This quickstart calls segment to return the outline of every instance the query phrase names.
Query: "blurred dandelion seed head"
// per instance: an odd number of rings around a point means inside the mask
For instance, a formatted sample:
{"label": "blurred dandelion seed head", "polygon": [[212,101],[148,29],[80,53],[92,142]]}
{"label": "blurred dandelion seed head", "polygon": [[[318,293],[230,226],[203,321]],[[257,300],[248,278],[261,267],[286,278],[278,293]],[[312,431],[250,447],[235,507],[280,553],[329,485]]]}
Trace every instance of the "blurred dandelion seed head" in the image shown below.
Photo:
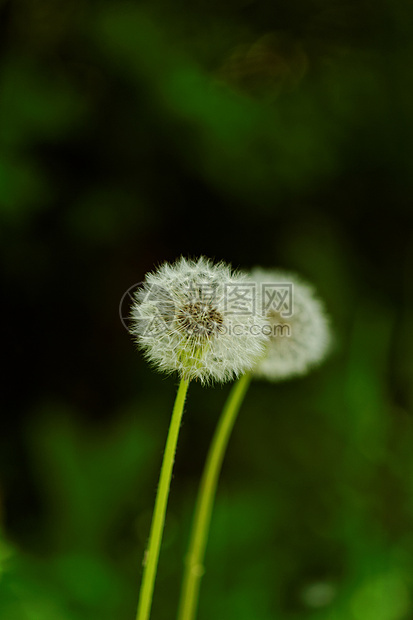
{"label": "blurred dandelion seed head", "polygon": [[[259,378],[277,381],[307,373],[312,367],[320,363],[326,356],[331,346],[331,330],[323,304],[316,296],[313,287],[303,281],[294,273],[278,270],[264,270],[256,267],[251,274],[251,278],[262,291],[262,312],[271,326],[270,337],[265,356],[260,360],[254,369],[254,375]],[[285,292],[284,297],[278,298],[278,303],[268,303],[273,301],[266,293],[277,290]]]}

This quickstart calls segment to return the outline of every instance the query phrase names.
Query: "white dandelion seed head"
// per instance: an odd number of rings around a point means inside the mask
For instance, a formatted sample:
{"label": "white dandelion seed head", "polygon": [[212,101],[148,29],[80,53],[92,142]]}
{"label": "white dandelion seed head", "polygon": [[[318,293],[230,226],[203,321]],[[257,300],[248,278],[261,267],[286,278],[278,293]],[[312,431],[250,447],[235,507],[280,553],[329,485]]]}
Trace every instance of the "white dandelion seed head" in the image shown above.
{"label": "white dandelion seed head", "polygon": [[143,285],[136,294],[131,311],[132,326],[131,333],[149,361],[160,370],[168,373],[176,371],[182,378],[199,380],[202,384],[227,381],[253,368],[259,358],[263,355],[268,338],[263,327],[268,324],[264,316],[250,311],[231,313],[228,303],[229,295],[250,281],[248,276],[239,272],[233,273],[226,263],[214,264],[203,256],[196,260],[190,260],[182,257],[173,264],[164,263],[154,272],[147,274]]}
{"label": "white dandelion seed head", "polygon": [[251,273],[251,278],[262,291],[262,303],[261,310],[271,325],[270,339],[267,345],[265,356],[255,366],[253,373],[255,377],[275,381],[279,381],[291,377],[305,374],[314,366],[320,364],[329,351],[331,343],[331,332],[329,322],[322,303],[316,296],[313,287],[302,280],[295,273],[279,270],[265,270],[257,267]]}

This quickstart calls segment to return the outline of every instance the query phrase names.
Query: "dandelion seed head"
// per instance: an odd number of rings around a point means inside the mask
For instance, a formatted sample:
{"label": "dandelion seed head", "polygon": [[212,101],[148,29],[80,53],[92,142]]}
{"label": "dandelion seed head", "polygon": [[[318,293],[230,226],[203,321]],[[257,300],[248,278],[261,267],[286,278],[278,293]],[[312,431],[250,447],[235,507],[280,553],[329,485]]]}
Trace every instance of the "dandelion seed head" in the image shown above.
{"label": "dandelion seed head", "polygon": [[261,290],[264,284],[270,291],[272,286],[288,287],[291,295],[289,301],[292,305],[286,309],[284,305],[266,307],[265,295],[263,298],[262,311],[271,325],[270,338],[266,348],[266,354],[257,364],[253,372],[256,377],[276,381],[291,377],[305,374],[313,367],[321,363],[328,353],[331,345],[331,332],[329,322],[322,302],[318,299],[312,286],[305,282],[294,273],[280,270],[265,270],[257,267],[251,274],[251,278]]}
{"label": "dandelion seed head", "polygon": [[223,325],[224,319],[218,310],[211,304],[204,301],[193,301],[184,305],[178,310],[176,318],[177,319],[178,329],[181,329],[189,335],[197,335],[207,338],[213,336],[215,333],[220,331],[220,327]]}
{"label": "dandelion seed head", "polygon": [[[263,326],[268,322],[264,316],[238,313],[234,318],[228,311],[227,302],[229,288],[248,282],[248,276],[240,272],[232,272],[230,266],[224,263],[213,264],[210,260],[201,257],[196,260],[181,258],[173,264],[164,263],[155,271],[147,275],[143,284],[136,294],[131,311],[132,326],[131,333],[149,361],[159,370],[170,373],[176,371],[183,378],[199,380],[203,384],[216,381],[225,382],[253,368],[258,359],[263,355],[268,337],[263,332]],[[238,329],[233,329],[235,321]]]}

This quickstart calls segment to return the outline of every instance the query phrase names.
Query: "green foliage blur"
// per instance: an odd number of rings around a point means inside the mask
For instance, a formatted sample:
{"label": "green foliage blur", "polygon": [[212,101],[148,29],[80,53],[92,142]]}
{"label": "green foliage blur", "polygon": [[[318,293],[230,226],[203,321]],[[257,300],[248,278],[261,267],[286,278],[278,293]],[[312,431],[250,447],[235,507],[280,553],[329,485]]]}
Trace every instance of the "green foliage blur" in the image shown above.
{"label": "green foliage blur", "polygon": [[[2,0],[0,4],[0,237],[2,285],[4,381],[0,485],[0,619],[5,620],[133,620],[160,465],[177,381],[148,368],[121,321],[129,311],[123,294],[161,261],[202,254],[246,269],[258,265],[294,270],[313,283],[329,309],[335,336],[335,348],[327,363],[306,377],[274,385],[254,382],[235,427],[224,465],[211,528],[198,620],[409,620],[413,619],[413,283],[412,189],[413,167],[413,6],[400,0],[228,0],[224,1]],[[207,388],[191,385],[180,438],[152,613],[153,620],[174,619],[197,486],[211,436],[230,386]]]}

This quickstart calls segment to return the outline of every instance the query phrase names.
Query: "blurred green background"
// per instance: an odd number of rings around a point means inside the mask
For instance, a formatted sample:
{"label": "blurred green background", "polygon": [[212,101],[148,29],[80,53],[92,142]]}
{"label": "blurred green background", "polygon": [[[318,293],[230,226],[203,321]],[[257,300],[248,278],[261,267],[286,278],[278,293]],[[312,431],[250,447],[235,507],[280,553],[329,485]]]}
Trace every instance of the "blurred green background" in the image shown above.
{"label": "blurred green background", "polygon": [[[413,616],[413,342],[412,221],[413,123],[413,6],[400,0],[260,0],[116,2],[112,0],[3,0],[0,4],[0,228],[2,262],[3,356],[5,360],[0,488],[0,618],[7,620],[133,620],[143,557],[176,382],[151,370],[136,350],[119,317],[119,304],[125,291],[163,260],[203,255],[244,268],[260,265],[294,270],[315,284],[329,310],[335,330],[335,351],[326,364],[306,377],[276,385],[253,383],[235,428],[223,469],[213,520],[199,607],[199,620],[412,620]],[[175,615],[196,490],[209,442],[230,386],[205,388],[192,384],[180,438],[153,608],[152,620],[171,620]]]}

